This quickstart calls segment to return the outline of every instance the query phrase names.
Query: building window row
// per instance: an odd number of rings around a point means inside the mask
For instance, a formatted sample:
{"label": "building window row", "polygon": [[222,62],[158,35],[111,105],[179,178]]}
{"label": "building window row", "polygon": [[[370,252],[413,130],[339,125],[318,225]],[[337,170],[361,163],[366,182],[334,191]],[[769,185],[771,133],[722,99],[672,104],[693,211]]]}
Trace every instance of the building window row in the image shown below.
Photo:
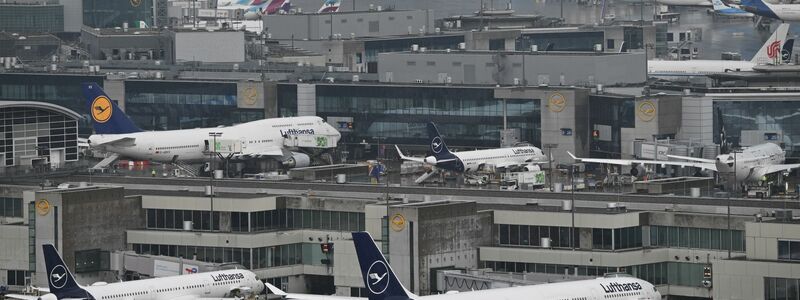
{"label": "building window row", "polygon": [[316,243],[296,243],[290,244],[274,246],[254,248],[253,251],[254,268],[258,269],[294,265],[302,264],[309,265],[322,265],[322,259],[329,258],[321,252],[320,244]]}
{"label": "building window row", "polygon": [[796,300],[800,299],[800,279],[792,278],[786,278],[764,277],[764,300]]}
{"label": "building window row", "polygon": [[732,251],[743,252],[745,248],[744,231],[740,230],[733,230],[704,228],[667,226],[650,226],[650,245],[656,247],[686,248],[699,249],[722,250],[732,249]]}
{"label": "building window row", "polygon": [[219,230],[220,211],[214,212],[213,222],[211,221],[211,211],[187,210],[161,209],[147,209],[147,229],[183,229],[183,221],[192,221],[192,230],[212,230],[212,225],[213,223],[213,230]]}
{"label": "building window row", "polygon": [[592,248],[595,249],[614,250],[638,248],[642,248],[642,233],[641,226],[636,226],[632,227],[629,227],[613,229],[595,228],[592,229]]}
{"label": "building window row", "polygon": [[575,275],[576,270],[578,276],[601,276],[607,273],[619,272],[623,268],[599,266],[572,265],[554,264],[529,263],[494,261],[481,261],[480,265],[483,268],[489,268],[497,272],[535,273],[560,274]]}
{"label": "building window row", "polygon": [[557,248],[569,248],[573,246],[579,247],[579,241],[578,228],[574,228],[572,235],[574,244],[570,244],[570,227],[546,226],[495,224],[495,230],[499,245],[524,246],[530,246],[541,247],[541,238],[550,238],[550,247]]}
{"label": "building window row", "polygon": [[20,198],[0,197],[0,217],[15,217],[19,218],[23,217],[22,205],[22,199]]}
{"label": "building window row", "polygon": [[800,241],[778,240],[778,259],[783,260],[800,261]]}
{"label": "building window row", "polygon": [[177,257],[181,257],[189,259],[194,259],[206,262],[221,263],[238,263],[247,268],[252,268],[251,261],[251,249],[247,248],[219,247],[188,246],[172,245],[147,244],[132,244],[132,248],[136,253],[141,254],[159,255]]}
{"label": "building window row", "polygon": [[329,211],[325,210],[287,209],[276,209],[249,213],[251,216],[251,231],[256,232],[280,229],[315,229],[341,231],[363,231],[365,227],[365,220],[364,213],[360,212]]}

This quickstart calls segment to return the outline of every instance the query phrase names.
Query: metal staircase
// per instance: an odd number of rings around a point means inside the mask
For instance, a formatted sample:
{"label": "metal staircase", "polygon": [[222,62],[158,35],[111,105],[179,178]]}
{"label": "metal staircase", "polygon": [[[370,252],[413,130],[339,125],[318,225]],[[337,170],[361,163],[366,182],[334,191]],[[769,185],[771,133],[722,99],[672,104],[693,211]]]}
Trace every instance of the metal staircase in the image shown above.
{"label": "metal staircase", "polygon": [[106,157],[91,168],[93,170],[103,170],[107,168],[112,164],[118,159],[120,155],[115,153],[110,153],[112,154]]}
{"label": "metal staircase", "polygon": [[177,161],[172,162],[172,165],[176,168],[181,170],[186,176],[191,177],[198,177],[198,170],[194,169],[191,165],[187,164],[186,162],[177,160]]}

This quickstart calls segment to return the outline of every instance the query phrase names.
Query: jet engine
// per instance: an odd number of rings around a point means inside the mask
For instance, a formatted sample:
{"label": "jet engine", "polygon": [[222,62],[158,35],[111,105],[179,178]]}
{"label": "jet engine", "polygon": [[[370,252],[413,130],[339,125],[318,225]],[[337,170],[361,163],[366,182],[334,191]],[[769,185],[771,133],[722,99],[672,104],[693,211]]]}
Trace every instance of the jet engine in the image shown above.
{"label": "jet engine", "polygon": [[644,166],[640,164],[636,164],[631,166],[630,175],[635,176],[633,177],[638,177],[642,176],[646,174],[646,170]]}
{"label": "jet engine", "polygon": [[436,165],[437,163],[437,159],[433,156],[429,156],[424,159],[424,161],[425,163],[431,165]]}
{"label": "jet engine", "polygon": [[38,300],[57,300],[57,298],[54,294],[50,293],[43,295],[39,297],[38,296]]}
{"label": "jet engine", "polygon": [[533,164],[528,164],[530,165],[525,165],[523,168],[523,170],[527,172],[536,171],[541,171],[541,167],[539,165]]}
{"label": "jet engine", "polygon": [[281,163],[288,168],[299,168],[306,167],[310,166],[311,160],[310,156],[306,154],[297,152],[291,152],[291,156]]}

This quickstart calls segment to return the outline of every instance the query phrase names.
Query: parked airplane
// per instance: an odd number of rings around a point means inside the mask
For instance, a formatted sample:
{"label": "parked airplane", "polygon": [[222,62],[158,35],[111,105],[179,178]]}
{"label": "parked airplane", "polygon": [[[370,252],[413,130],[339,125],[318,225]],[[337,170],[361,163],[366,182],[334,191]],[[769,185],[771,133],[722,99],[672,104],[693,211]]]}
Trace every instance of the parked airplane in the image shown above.
{"label": "parked airplane", "polygon": [[325,0],[323,4],[318,11],[318,13],[334,13],[339,11],[341,3],[341,0]]}
{"label": "parked airplane", "polygon": [[265,15],[269,15],[288,12],[291,8],[290,0],[237,0],[235,1],[227,1],[218,3],[217,9],[229,10],[233,11],[234,10],[240,9],[244,10],[244,20],[258,20]]}
{"label": "parked airplane", "polygon": [[631,175],[638,176],[644,172],[643,165],[659,165],[664,166],[671,165],[683,167],[693,167],[718,172],[719,175],[731,176],[736,183],[756,182],[760,180],[766,175],[779,172],[787,172],[800,167],[800,164],[785,164],[785,153],[778,145],[771,143],[765,143],[743,148],[735,153],[727,153],[728,146],[725,135],[724,125],[722,121],[721,114],[718,109],[717,116],[722,127],[720,138],[722,142],[721,150],[722,154],[718,155],[715,159],[708,159],[671,155],[666,156],[670,158],[678,159],[683,161],[642,160],[586,158],[577,158],[571,152],[567,153],[576,161],[582,162],[632,166]]}
{"label": "parked airplane", "polygon": [[731,6],[724,3],[720,0],[712,0],[713,8],[713,12],[718,15],[733,17],[753,17],[754,14],[743,10],[736,7]]}
{"label": "parked airplane", "polygon": [[756,15],[784,21],[800,21],[800,4],[796,3],[787,4],[779,3],[771,3],[761,0],[741,0],[740,8]]}
{"label": "parked airplane", "polygon": [[793,42],[786,41],[787,34],[789,29],[789,24],[781,24],[750,61],[716,60],[687,60],[683,61],[651,60],[648,61],[648,75],[653,76],[687,76],[704,75],[716,73],[723,73],[731,71],[752,71],[754,66],[762,64],[779,64],[784,61],[788,61],[791,56]]}
{"label": "parked airplane", "polygon": [[[209,160],[209,151],[231,155],[232,160],[243,160],[257,158],[273,158],[279,160],[288,168],[309,166],[311,160],[310,156],[302,151],[310,152],[335,148],[341,136],[337,130],[318,117],[314,116],[264,119],[225,127],[203,128],[147,132],[139,129],[96,83],[83,83],[83,88],[95,132],[87,141],[90,147],[115,153],[132,159],[165,162],[203,162]],[[214,139],[208,135],[213,132],[219,134],[214,145]]]}
{"label": "parked airplane", "polygon": [[712,4],[710,0],[656,0],[656,2],[663,5],[676,6],[712,6]]}
{"label": "parked airplane", "polygon": [[90,286],[83,286],[79,285],[56,249],[52,244],[43,244],[43,251],[49,288],[49,293],[40,297],[34,296],[10,294],[5,297],[23,300],[59,300],[68,299],[75,300],[79,299],[100,300],[215,300],[237,300],[236,295],[241,292],[259,294],[264,290],[264,285],[253,272],[245,270],[229,270],[182,275],[115,283],[96,283]]}
{"label": "parked airplane", "polygon": [[540,164],[548,162],[546,157],[540,149],[532,146],[517,147],[455,152],[449,151],[435,124],[431,122],[426,126],[430,139],[430,156],[423,158],[405,156],[399,147],[395,145],[397,151],[402,160],[414,161],[423,163],[430,166],[431,170],[416,179],[415,183],[421,183],[436,173],[441,169],[463,173],[472,173],[478,171],[486,171],[499,168],[521,167],[530,170],[538,170]]}
{"label": "parked airplane", "polygon": [[660,300],[661,296],[655,286],[646,281],[631,277],[626,274],[612,275],[596,279],[513,287],[424,296],[417,296],[403,286],[368,232],[352,232],[353,240],[363,278],[370,300],[468,300],[529,298],[540,299],[575,299],[585,300],[594,299],[649,300]]}

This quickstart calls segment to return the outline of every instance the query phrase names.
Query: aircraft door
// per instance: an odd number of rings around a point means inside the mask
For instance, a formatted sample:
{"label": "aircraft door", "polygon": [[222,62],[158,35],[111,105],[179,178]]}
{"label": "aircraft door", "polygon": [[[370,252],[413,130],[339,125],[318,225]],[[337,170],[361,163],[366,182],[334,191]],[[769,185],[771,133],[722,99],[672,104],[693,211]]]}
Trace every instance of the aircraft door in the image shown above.
{"label": "aircraft door", "polygon": [[148,144],[146,145],[147,149],[147,157],[149,160],[153,160],[157,153],[155,146],[152,144]]}
{"label": "aircraft door", "polygon": [[245,137],[241,137],[240,139],[241,147],[241,152],[245,152],[245,149],[246,151],[248,145]]}

